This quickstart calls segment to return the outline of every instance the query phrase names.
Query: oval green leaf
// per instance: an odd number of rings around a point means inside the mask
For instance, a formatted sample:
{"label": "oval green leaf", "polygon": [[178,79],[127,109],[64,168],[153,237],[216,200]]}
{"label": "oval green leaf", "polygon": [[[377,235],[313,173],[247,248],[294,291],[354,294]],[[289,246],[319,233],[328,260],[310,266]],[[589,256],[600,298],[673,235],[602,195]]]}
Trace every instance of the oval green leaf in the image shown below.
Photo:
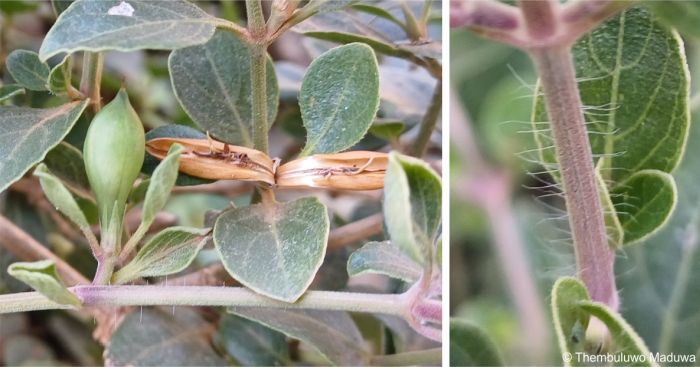
{"label": "oval green leaf", "polygon": [[383,209],[386,225],[391,241],[414,260],[421,264],[430,260],[438,233],[441,221],[442,188],[439,176],[423,161],[393,152],[389,155],[389,162],[385,182]]}
{"label": "oval green leaf", "polygon": [[128,51],[143,49],[152,49],[169,50],[204,43],[215,33],[215,20],[196,6],[184,0],[158,1],[134,0],[123,1],[119,0],[100,1],[77,0],[62,13],[44,39],[39,54],[42,60],[46,60],[52,56],[62,52],[71,53],[78,51],[89,51],[93,52],[109,50]]}
{"label": "oval green leaf", "polygon": [[369,46],[359,43],[354,43],[329,50],[316,59],[309,67],[303,79],[299,99],[303,122],[307,132],[307,141],[301,156],[322,153],[335,153],[349,148],[358,142],[366,133],[373,121],[379,106],[379,81],[377,61],[373,51]]}
{"label": "oval green leaf", "polygon": [[317,198],[302,198],[291,202],[268,204],[258,204],[229,210],[221,214],[216,221],[213,235],[215,245],[229,274],[240,282],[254,291],[272,298],[288,302],[295,302],[310,285],[324,258],[329,231],[329,218],[325,207]]}
{"label": "oval green leaf", "polygon": [[76,295],[69,291],[61,280],[57,272],[54,262],[50,260],[44,260],[35,262],[20,262],[11,264],[7,270],[9,274],[27,284],[54,302],[65,305],[71,305],[77,307],[81,306],[81,302]]}
{"label": "oval green leaf", "polygon": [[63,184],[60,180],[49,172],[45,164],[40,164],[34,171],[34,175],[38,177],[42,188],[47,198],[59,211],[65,215],[82,230],[90,231],[90,225],[83,212],[80,208],[70,192]]}
{"label": "oval green leaf", "polygon": [[0,123],[3,127],[3,133],[0,137],[0,154],[3,158],[0,162],[0,192],[5,190],[10,184],[18,179],[35,164],[41,161],[49,150],[58,144],[68,133],[87,105],[88,101],[76,101],[52,109],[41,109],[13,107],[6,107],[0,108]]}

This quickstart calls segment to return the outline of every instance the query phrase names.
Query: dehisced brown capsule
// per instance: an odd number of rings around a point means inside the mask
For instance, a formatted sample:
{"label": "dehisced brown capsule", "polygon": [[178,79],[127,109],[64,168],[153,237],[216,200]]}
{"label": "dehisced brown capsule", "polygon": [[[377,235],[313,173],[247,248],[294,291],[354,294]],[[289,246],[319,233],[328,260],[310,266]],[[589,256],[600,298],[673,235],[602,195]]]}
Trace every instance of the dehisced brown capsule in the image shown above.
{"label": "dehisced brown capsule", "polygon": [[218,180],[239,180],[259,182],[281,188],[302,188],[307,187],[342,190],[373,190],[383,188],[385,174],[389,156],[385,153],[366,151],[355,151],[332,154],[319,154],[295,160],[278,167],[278,161],[272,159],[264,153],[254,149],[232,145],[211,139],[157,138],[146,142],[146,150],[152,155],[160,159],[164,159],[172,143],[178,143],[184,147],[180,157],[180,171],[196,177]]}

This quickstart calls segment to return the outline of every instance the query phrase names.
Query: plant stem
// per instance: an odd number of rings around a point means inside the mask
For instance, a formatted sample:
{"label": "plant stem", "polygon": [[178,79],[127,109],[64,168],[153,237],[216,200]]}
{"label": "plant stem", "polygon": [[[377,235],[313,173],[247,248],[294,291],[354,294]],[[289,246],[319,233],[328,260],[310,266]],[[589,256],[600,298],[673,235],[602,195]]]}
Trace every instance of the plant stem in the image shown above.
{"label": "plant stem", "polygon": [[83,58],[83,67],[80,85],[80,90],[86,97],[90,98],[90,102],[93,112],[98,112],[101,108],[101,98],[100,89],[102,76],[103,62],[103,54],[99,52],[95,53],[89,52],[85,52]]}
{"label": "plant stem", "polygon": [[383,213],[377,213],[347,224],[336,228],[331,231],[328,240],[328,250],[332,250],[340,248],[344,246],[352,244],[378,234],[381,234],[383,227]]}
{"label": "plant stem", "polygon": [[[311,309],[377,313],[406,317],[407,313],[407,298],[402,294],[379,294],[321,291],[308,291],[297,303],[288,303],[265,297],[245,288],[239,287],[197,286],[78,286],[70,288],[81,300],[84,306],[151,306],[160,305],[183,306],[217,306],[230,307],[234,306],[279,308],[286,309]],[[68,308],[49,300],[38,292],[30,292],[0,295],[0,313],[23,312],[27,311]]]}
{"label": "plant stem", "polygon": [[552,0],[540,0],[536,1],[520,0],[518,3],[525,21],[525,27],[531,39],[546,39],[552,36],[556,33],[556,23],[555,8],[558,4]]}
{"label": "plant stem", "polygon": [[10,253],[25,261],[35,261],[48,259],[54,262],[59,273],[65,282],[70,285],[81,284],[90,284],[89,280],[85,277],[69,264],[54,254],[44,246],[33,238],[2,215],[0,215],[0,244],[4,246]]}
{"label": "plant stem", "polygon": [[593,301],[602,302],[617,310],[618,302],[614,274],[615,249],[609,246],[602,207],[599,196],[596,182],[591,149],[588,139],[572,57],[570,46],[564,46],[531,50],[530,54],[540,78],[554,139],[557,158],[559,165],[573,239],[579,276],[587,287]]}
{"label": "plant stem", "polygon": [[434,348],[430,349],[394,354],[372,356],[370,364],[376,366],[396,366],[419,365],[441,365],[441,360],[442,348]]}
{"label": "plant stem", "polygon": [[412,155],[418,157],[422,157],[424,154],[440,115],[442,104],[442,83],[441,79],[438,79],[429,107],[421,122],[418,134],[413,144],[413,148],[411,152]]}

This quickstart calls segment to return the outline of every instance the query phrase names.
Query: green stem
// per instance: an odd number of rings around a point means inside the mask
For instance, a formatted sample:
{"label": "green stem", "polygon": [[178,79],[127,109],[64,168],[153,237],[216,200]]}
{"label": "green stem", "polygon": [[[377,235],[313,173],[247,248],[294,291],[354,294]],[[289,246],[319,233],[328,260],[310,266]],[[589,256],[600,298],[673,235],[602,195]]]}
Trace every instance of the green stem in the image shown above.
{"label": "green stem", "polygon": [[98,112],[101,108],[101,98],[100,89],[102,77],[103,63],[103,54],[99,52],[97,53],[85,52],[83,58],[83,67],[80,85],[80,90],[90,101],[94,113]]}
{"label": "green stem", "polygon": [[442,105],[442,82],[439,78],[429,106],[421,122],[418,134],[413,144],[411,155],[418,157],[422,157],[424,154],[433,132],[439,119]]}
{"label": "green stem", "polygon": [[[195,286],[76,286],[70,288],[81,300],[84,306],[154,306],[158,305],[179,306],[214,306],[229,307],[236,306],[290,309],[307,309],[330,310],[387,314],[406,318],[409,298],[402,294],[379,294],[321,291],[309,291],[299,301],[292,303],[279,301],[263,296],[241,287]],[[37,292],[11,294],[0,295],[0,314],[5,313],[71,308],[54,302]]]}
{"label": "green stem", "polygon": [[371,365],[380,366],[397,366],[420,365],[441,365],[442,348],[435,348],[388,355],[381,355],[373,356],[370,363]]}

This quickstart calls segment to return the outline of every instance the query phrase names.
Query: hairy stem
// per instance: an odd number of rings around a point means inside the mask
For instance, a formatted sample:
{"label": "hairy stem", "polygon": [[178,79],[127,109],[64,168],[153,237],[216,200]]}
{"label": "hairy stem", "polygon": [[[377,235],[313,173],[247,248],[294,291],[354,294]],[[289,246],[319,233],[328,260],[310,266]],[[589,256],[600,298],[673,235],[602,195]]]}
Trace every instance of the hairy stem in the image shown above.
{"label": "hairy stem", "polygon": [[522,0],[518,3],[525,21],[525,27],[529,36],[533,39],[545,39],[554,36],[556,32],[556,23],[555,8],[558,4],[553,0],[542,0],[534,1]]}
{"label": "hairy stem", "polygon": [[602,207],[599,197],[595,176],[591,148],[589,144],[578,87],[575,78],[575,73],[570,46],[563,46],[531,50],[531,56],[540,79],[551,124],[566,203],[575,248],[577,268],[580,277],[587,287],[593,301],[602,302],[617,310],[618,302],[614,274],[615,251],[608,243]]}
{"label": "hairy stem", "polygon": [[422,120],[418,134],[414,142],[411,153],[413,156],[420,157],[424,155],[432,134],[438,122],[442,105],[442,83],[441,79],[438,79],[430,104]]}
{"label": "hairy stem", "polygon": [[[202,286],[77,286],[70,288],[81,300],[84,306],[150,306],[161,305],[184,306],[221,306],[226,307],[237,306],[291,309],[308,309],[331,310],[388,314],[406,318],[409,298],[402,294],[379,294],[319,291],[308,291],[298,302],[288,303],[262,296],[245,288],[237,287]],[[27,311],[70,308],[66,306],[57,304],[37,292],[0,295],[0,313],[23,312]]]}
{"label": "hairy stem", "polygon": [[100,90],[103,66],[103,54],[99,52],[95,53],[89,52],[85,52],[83,58],[83,66],[80,85],[80,91],[89,98],[92,110],[96,113],[101,109],[101,95]]}

